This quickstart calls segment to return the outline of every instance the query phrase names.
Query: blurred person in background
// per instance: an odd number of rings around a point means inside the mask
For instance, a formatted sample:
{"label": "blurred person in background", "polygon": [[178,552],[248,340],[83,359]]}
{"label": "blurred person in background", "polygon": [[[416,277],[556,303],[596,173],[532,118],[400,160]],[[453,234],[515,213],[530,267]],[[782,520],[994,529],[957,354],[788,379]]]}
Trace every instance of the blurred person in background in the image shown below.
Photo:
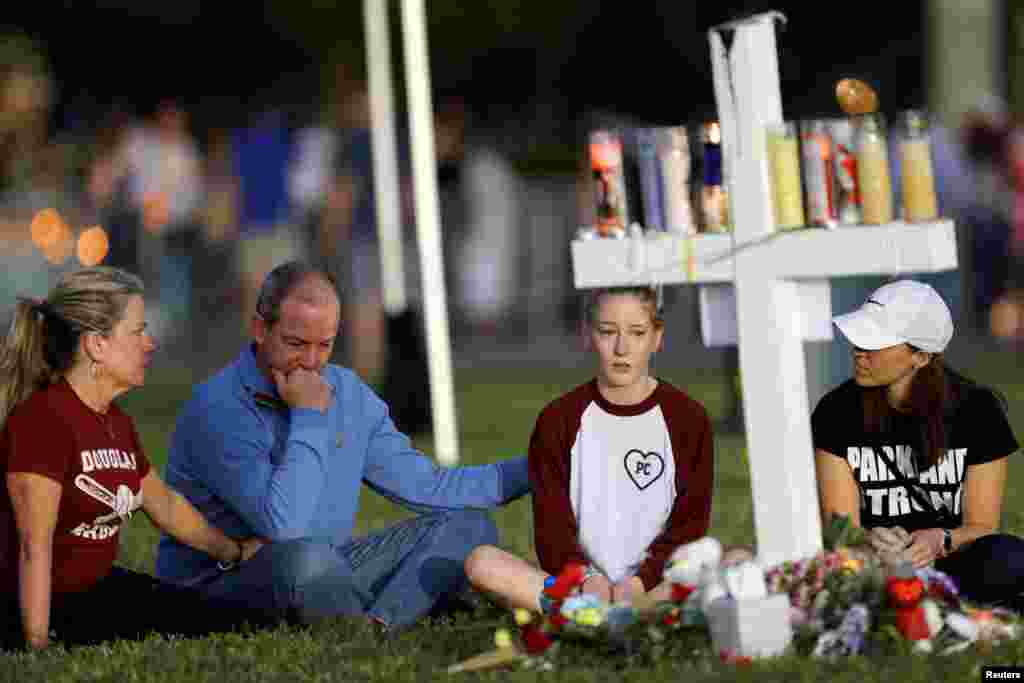
{"label": "blurred person in background", "polygon": [[[333,278],[322,269],[297,261],[277,266],[265,279],[250,326],[253,340],[234,361],[196,388],[178,418],[172,437],[166,472],[169,484],[181,491],[210,520],[230,535],[257,535],[270,541],[249,561],[231,573],[220,570],[213,559],[166,534],[160,540],[156,571],[161,578],[270,609],[288,610],[303,623],[341,615],[368,617],[389,630],[408,626],[467,587],[464,560],[475,546],[497,542],[497,529],[486,511],[524,495],[530,489],[525,456],[477,466],[441,467],[418,451],[393,423],[386,405],[354,372],[329,362],[340,325],[340,299]],[[354,536],[362,484],[419,515],[365,536]]]}
{"label": "blurred person in background", "polygon": [[[224,311],[237,308],[242,296],[241,281],[238,271],[239,209],[240,195],[239,180],[234,169],[231,135],[230,129],[215,127],[207,132],[203,167],[204,199],[200,211],[198,248],[194,254],[194,315],[192,335],[193,350],[224,351],[223,335],[227,327],[236,328],[238,322],[224,317]],[[210,362],[218,366],[224,360],[218,353]]]}
{"label": "blurred person in background", "polygon": [[1024,345],[1024,131],[1018,123],[1008,135],[1007,154],[1013,191],[1012,226],[1007,237],[1007,253],[1005,275],[1005,287],[999,293],[992,305],[989,323],[993,334],[998,339],[1012,343],[1017,346]]}
{"label": "blurred person in background", "polygon": [[520,249],[522,221],[522,191],[520,178],[510,162],[486,136],[464,97],[457,93],[444,93],[439,98],[435,120],[435,141],[441,202],[442,234],[448,272],[446,276],[456,321],[469,336],[506,333],[514,313],[520,286]]}
{"label": "blurred person in background", "polygon": [[966,263],[962,269],[968,276],[967,290],[971,312],[970,322],[973,328],[987,334],[990,330],[990,318],[993,308],[1005,293],[1009,276],[1010,239],[1015,218],[1019,211],[1015,207],[1015,188],[1020,187],[1020,176],[1014,165],[1015,149],[1012,123],[1004,101],[994,96],[985,98],[974,108],[965,114],[960,134],[969,168],[970,195],[960,218],[966,231]]}
{"label": "blurred person in background", "polygon": [[188,331],[191,315],[193,255],[199,239],[198,213],[203,199],[201,158],[198,147],[189,128],[188,114],[181,104],[171,98],[158,103],[155,111],[142,125],[131,128],[124,137],[119,164],[127,178],[131,207],[141,219],[140,242],[140,265],[145,273],[155,269],[159,288],[159,309],[153,313],[154,335],[165,338]]}
{"label": "blurred person in background", "polygon": [[53,106],[54,88],[43,53],[35,43],[26,37],[18,34],[0,35],[0,194],[31,191],[37,165],[41,162],[49,141],[49,117]]}
{"label": "blurred person in background", "polygon": [[348,364],[365,381],[372,385],[379,383],[386,359],[386,325],[380,269],[380,253],[376,220],[377,193],[374,186],[371,125],[367,86],[364,80],[353,75],[348,67],[338,67],[336,102],[334,114],[328,178],[323,208],[314,238],[321,263],[338,278],[344,293],[343,318],[345,322]]}
{"label": "blurred person in background", "polygon": [[236,269],[241,282],[244,320],[250,320],[255,313],[256,300],[262,280],[277,264],[303,257],[308,251],[296,221],[289,192],[289,172],[293,151],[291,134],[284,112],[266,108],[255,113],[248,125],[233,132],[231,142],[233,170],[238,182],[237,207],[239,228],[236,249],[237,262]]}
{"label": "blurred person in background", "polygon": [[[70,256],[67,239],[60,239],[43,248],[38,241],[33,241],[30,227],[35,217],[45,208],[62,217],[66,232],[68,221],[74,221],[79,200],[66,156],[68,145],[54,145],[50,123],[55,97],[55,86],[44,53],[36,43],[22,34],[0,34],[0,290],[10,292],[48,289]],[[13,301],[0,301],[0,317],[6,321],[14,310]]]}
{"label": "blurred person in background", "polygon": [[130,200],[127,174],[121,165],[126,159],[120,154],[129,123],[127,114],[119,110],[113,110],[97,130],[93,146],[92,157],[86,169],[86,194],[93,218],[89,223],[103,226],[108,235],[109,251],[104,264],[137,273],[139,266],[139,232],[141,228],[141,215],[138,209]]}
{"label": "blurred person in background", "polygon": [[141,638],[153,632],[198,636],[243,625],[274,624],[280,615],[159,582],[152,577],[115,566],[122,526],[140,508],[155,525],[226,569],[248,560],[263,544],[258,538],[229,538],[161,480],[148,461],[133,422],[114,400],[143,382],[156,345],[146,328],[142,281],[124,271],[100,266],[67,273],[43,300],[20,300],[8,335],[0,351],[0,470],[5,476],[0,502],[0,595],[3,603],[0,649],[45,648],[56,640],[65,645],[85,645],[121,638]]}

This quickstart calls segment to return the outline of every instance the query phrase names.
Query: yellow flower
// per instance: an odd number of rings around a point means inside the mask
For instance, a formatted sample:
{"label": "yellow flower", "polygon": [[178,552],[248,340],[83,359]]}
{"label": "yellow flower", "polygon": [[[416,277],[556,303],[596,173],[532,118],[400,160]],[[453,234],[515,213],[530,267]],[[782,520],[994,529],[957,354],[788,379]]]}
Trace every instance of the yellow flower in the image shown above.
{"label": "yellow flower", "polygon": [[852,558],[845,559],[841,565],[843,569],[852,571],[852,572],[856,573],[860,572],[863,568],[863,560]]}
{"label": "yellow flower", "polygon": [[532,621],[533,617],[529,610],[522,608],[516,608],[513,613],[516,624],[520,626],[526,625]]}
{"label": "yellow flower", "polygon": [[595,608],[583,608],[573,612],[573,618],[578,624],[586,626],[599,626],[603,621],[603,615],[599,609]]}
{"label": "yellow flower", "polygon": [[496,629],[494,640],[496,647],[499,649],[511,648],[512,644],[512,638],[508,629],[504,628]]}

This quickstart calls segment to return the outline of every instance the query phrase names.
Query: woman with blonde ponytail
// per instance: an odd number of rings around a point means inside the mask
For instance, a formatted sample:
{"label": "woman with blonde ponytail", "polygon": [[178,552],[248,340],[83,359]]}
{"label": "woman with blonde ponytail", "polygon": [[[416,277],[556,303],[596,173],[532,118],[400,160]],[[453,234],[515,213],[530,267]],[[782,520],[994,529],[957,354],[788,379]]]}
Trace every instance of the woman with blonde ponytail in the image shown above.
{"label": "woman with blonde ponytail", "polygon": [[168,586],[149,576],[114,567],[122,524],[140,507],[161,530],[220,560],[225,571],[252,556],[262,544],[260,540],[228,538],[164,483],[147,460],[132,420],[113,400],[143,383],[156,346],[146,329],[142,282],[134,275],[114,268],[94,267],[66,274],[44,300],[19,299],[10,329],[0,352],[0,525],[0,648],[46,648],[55,638],[67,645],[89,644],[116,638],[137,638],[154,631],[190,635],[276,621],[277,615],[205,598],[195,591]]}
{"label": "woman with blonde ponytail", "polygon": [[11,411],[34,391],[49,384],[51,380],[52,373],[43,356],[41,342],[43,327],[43,317],[37,313],[37,308],[44,302],[22,299],[17,304],[10,331],[4,344],[0,346],[0,425],[4,422]]}

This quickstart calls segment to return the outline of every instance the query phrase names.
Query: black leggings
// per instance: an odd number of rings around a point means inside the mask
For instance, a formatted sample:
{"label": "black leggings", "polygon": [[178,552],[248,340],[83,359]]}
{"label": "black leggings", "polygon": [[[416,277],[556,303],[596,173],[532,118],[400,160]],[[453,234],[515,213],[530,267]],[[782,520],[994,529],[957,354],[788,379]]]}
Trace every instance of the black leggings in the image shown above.
{"label": "black leggings", "polygon": [[1009,534],[993,534],[980,538],[946,558],[937,561],[934,567],[950,576],[956,583],[963,597],[973,602],[1011,607],[1021,612],[1024,607],[1024,539]]}
{"label": "black leggings", "polygon": [[[171,634],[191,637],[239,629],[247,624],[254,628],[272,627],[281,621],[280,612],[253,609],[225,599],[207,597],[196,590],[172,586],[148,575],[114,567],[109,574],[88,590],[76,593],[55,594],[52,599],[50,629],[56,632],[58,641],[66,646],[89,645],[116,639],[140,639],[151,633]],[[18,596],[8,596],[6,608],[0,615],[5,622],[0,630],[0,647],[5,650],[22,649],[25,645]]]}

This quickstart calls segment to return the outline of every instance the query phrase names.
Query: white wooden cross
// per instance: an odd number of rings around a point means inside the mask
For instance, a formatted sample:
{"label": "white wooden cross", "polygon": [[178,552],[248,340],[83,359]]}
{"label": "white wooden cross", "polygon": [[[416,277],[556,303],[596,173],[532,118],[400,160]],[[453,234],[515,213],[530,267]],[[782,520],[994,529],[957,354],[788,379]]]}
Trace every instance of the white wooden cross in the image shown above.
{"label": "white wooden cross", "polygon": [[[626,240],[601,239],[572,242],[575,287],[586,288],[633,284],[733,283],[735,288],[742,391],[752,483],[758,559],[765,566],[812,556],[821,549],[821,527],[815,478],[802,340],[832,338],[829,277],[860,274],[890,274],[939,271],[957,268],[954,227],[951,222],[815,229],[779,233],[774,230],[765,140],[765,126],[783,121],[775,35],[776,12],[713,28],[709,33],[718,106],[735,229],[733,234],[685,236],[657,233]],[[724,45],[731,33],[731,48]],[[729,514],[721,506],[716,514]]]}

